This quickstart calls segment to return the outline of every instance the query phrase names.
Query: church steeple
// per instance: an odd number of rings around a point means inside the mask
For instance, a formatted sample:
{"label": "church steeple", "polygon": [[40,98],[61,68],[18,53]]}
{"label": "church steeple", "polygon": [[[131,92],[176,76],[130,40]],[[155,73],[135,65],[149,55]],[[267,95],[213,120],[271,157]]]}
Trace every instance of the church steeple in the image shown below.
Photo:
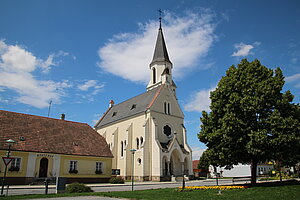
{"label": "church steeple", "polygon": [[172,79],[172,67],[173,69],[172,63],[169,58],[169,57],[162,29],[161,22],[161,16],[159,19],[159,25],[158,34],[154,51],[153,58],[150,64],[150,71],[151,69],[150,77],[150,81],[147,87],[147,90],[150,90],[162,84],[164,84],[171,88],[175,95],[175,92],[176,86]]}
{"label": "church steeple", "polygon": [[167,62],[171,63],[171,62],[169,58],[166,45],[163,34],[161,26],[161,22],[160,25],[155,48],[152,61],[150,64],[150,67],[157,62]]}

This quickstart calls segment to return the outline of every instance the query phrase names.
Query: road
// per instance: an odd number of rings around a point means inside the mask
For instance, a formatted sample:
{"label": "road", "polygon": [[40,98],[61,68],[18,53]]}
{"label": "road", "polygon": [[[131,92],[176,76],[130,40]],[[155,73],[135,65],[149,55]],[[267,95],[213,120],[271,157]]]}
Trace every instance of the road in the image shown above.
{"label": "road", "polygon": [[[174,188],[182,186],[182,182],[135,182],[134,185],[134,190],[145,190],[149,189],[170,188]],[[96,192],[122,191],[130,191],[132,188],[131,182],[127,182],[124,184],[86,184],[89,186]],[[13,195],[34,194],[44,194],[45,192],[45,186],[33,186],[23,185],[21,186],[10,186],[9,190],[8,191],[8,195]],[[200,180],[196,181],[186,181],[186,186],[199,186],[212,185],[216,185],[216,181],[214,180]],[[219,185],[231,185],[232,183],[231,179],[221,179],[223,180],[219,180]],[[56,193],[55,185],[49,185],[48,193],[50,194],[52,193]],[[245,182],[241,182],[239,183],[243,183]],[[5,189],[5,193],[7,192]]]}

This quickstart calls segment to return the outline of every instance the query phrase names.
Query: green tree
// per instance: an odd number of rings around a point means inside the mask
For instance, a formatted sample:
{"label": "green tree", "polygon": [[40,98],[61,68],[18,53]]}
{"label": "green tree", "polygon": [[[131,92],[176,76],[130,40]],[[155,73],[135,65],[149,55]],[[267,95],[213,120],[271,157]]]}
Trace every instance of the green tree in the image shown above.
{"label": "green tree", "polygon": [[210,95],[211,100],[210,113],[203,111],[201,119],[202,124],[200,133],[198,135],[199,140],[207,145],[207,154],[211,162],[216,166],[224,166],[228,169],[232,168],[234,164],[242,163],[244,164],[251,163],[252,167],[251,172],[251,183],[256,184],[256,172],[257,164],[285,154],[281,150],[289,144],[293,144],[291,151],[299,149],[299,105],[292,104],[293,96],[289,91],[283,93],[281,92],[284,85],[284,77],[280,68],[275,70],[269,69],[256,60],[249,62],[244,58],[236,68],[233,64],[226,72],[226,75],[220,80],[215,91],[212,91]]}
{"label": "green tree", "polygon": [[198,169],[200,169],[204,171],[204,172],[208,172],[209,171],[209,167],[210,163],[209,158],[207,155],[206,149],[202,154],[199,160],[198,167]]}

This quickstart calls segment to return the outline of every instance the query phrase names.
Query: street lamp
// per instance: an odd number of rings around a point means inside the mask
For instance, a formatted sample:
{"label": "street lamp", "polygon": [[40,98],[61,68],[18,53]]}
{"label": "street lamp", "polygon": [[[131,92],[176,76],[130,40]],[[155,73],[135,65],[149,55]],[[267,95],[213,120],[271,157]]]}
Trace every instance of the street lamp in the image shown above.
{"label": "street lamp", "polygon": [[136,150],[137,149],[130,149],[130,152],[132,152],[132,192],[134,189],[133,190],[134,187],[134,154]]}
{"label": "street lamp", "polygon": [[[15,142],[15,141],[11,139],[7,139],[9,140],[6,140],[6,142],[8,145],[7,158],[10,158],[11,148],[11,147]],[[5,169],[2,181],[1,195],[3,195],[5,181],[7,170],[7,164],[5,164]]]}

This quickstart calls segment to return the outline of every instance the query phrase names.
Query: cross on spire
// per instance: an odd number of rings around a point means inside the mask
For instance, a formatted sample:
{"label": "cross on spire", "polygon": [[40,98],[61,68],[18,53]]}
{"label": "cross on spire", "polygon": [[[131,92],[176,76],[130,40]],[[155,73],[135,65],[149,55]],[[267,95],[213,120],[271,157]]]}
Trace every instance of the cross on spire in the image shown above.
{"label": "cross on spire", "polygon": [[159,14],[159,29],[161,29],[162,13],[163,13],[161,9],[158,10]]}

